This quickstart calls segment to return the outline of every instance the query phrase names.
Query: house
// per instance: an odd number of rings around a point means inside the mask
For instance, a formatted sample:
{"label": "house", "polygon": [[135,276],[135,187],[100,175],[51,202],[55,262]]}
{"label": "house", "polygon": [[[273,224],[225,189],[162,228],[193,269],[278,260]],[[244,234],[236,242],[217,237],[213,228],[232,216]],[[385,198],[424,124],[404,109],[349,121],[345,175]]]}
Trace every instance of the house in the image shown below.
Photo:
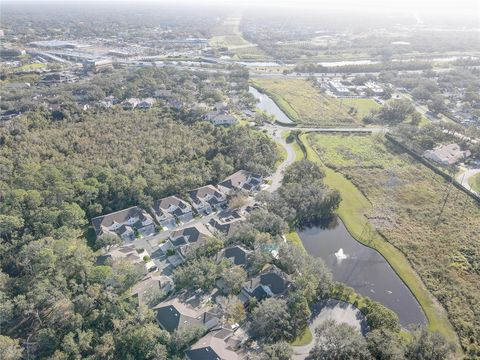
{"label": "house", "polygon": [[209,214],[213,211],[218,210],[225,206],[226,202],[227,202],[226,195],[220,191],[212,185],[207,185],[190,191],[188,192],[191,203],[197,212],[205,214]]}
{"label": "house", "polygon": [[152,208],[152,211],[160,225],[165,228],[172,229],[176,227],[178,222],[185,222],[189,221],[193,219],[192,206],[185,201],[175,196],[170,196],[165,198],[154,201]]}
{"label": "house", "polygon": [[153,308],[157,321],[162,328],[170,333],[182,327],[189,327],[198,325],[204,327],[206,331],[211,329],[218,325],[219,319],[215,309],[208,305],[197,295],[185,299],[186,295],[181,295],[169,299],[160,303]]}
{"label": "house", "polygon": [[373,81],[369,81],[365,83],[365,86],[372,91],[375,96],[379,96],[384,94],[384,92],[383,88],[374,82]]}
{"label": "house", "polygon": [[236,210],[232,211],[228,210],[219,214],[217,218],[212,218],[208,223],[209,228],[214,232],[218,231],[224,234],[228,237],[232,235],[237,227],[244,219]]}
{"label": "house", "polygon": [[236,190],[245,190],[251,192],[256,192],[260,190],[263,180],[261,176],[250,172],[245,170],[239,170],[218,184],[218,189],[227,194],[229,194]]}
{"label": "house", "polygon": [[157,98],[161,99],[166,100],[172,97],[173,94],[171,90],[161,89],[154,91],[154,97]]}
{"label": "house", "polygon": [[436,147],[432,150],[428,150],[423,153],[424,157],[431,160],[444,165],[452,165],[460,161],[465,159],[471,155],[470,150],[462,151],[458,144],[451,144],[447,145],[440,145]]}
{"label": "house", "polygon": [[250,109],[245,109],[244,111],[243,109],[243,114],[247,117],[251,118],[255,117],[256,114],[255,111],[249,110]]}
{"label": "house", "polygon": [[239,347],[239,342],[233,331],[229,329],[220,329],[208,333],[191,346],[189,350],[185,351],[185,356],[187,360],[240,360],[241,358],[235,350]]}
{"label": "house", "polygon": [[210,111],[208,112],[204,115],[204,119],[208,121],[212,121],[215,117],[221,114],[219,111]]}
{"label": "house", "polygon": [[232,125],[236,123],[238,121],[237,120],[234,116],[226,114],[219,114],[208,120],[214,125]]}
{"label": "house", "polygon": [[209,238],[213,237],[212,233],[202,224],[198,223],[193,226],[189,226],[172,232],[169,237],[159,248],[162,253],[167,257],[167,261],[174,267],[178,266],[184,262],[188,253],[192,247],[197,246]]}
{"label": "house", "polygon": [[224,249],[220,252],[217,256],[219,260],[224,259],[229,259],[235,265],[247,267],[249,260],[250,255],[251,257],[252,251],[248,250],[243,247],[239,245],[234,245],[236,246],[231,246]]}
{"label": "house", "polygon": [[142,109],[148,109],[152,107],[155,103],[157,101],[153,98],[146,98],[141,100],[140,101],[136,107]]}
{"label": "house", "polygon": [[132,109],[136,108],[141,101],[140,99],[134,98],[131,98],[124,100],[122,103],[124,109]]}
{"label": "house", "polygon": [[39,82],[40,84],[45,85],[55,84],[62,83],[72,83],[76,81],[77,77],[71,73],[67,72],[63,72],[59,73],[54,73],[48,74],[42,77]]}
{"label": "house", "polygon": [[132,288],[131,292],[132,296],[135,296],[138,300],[139,304],[148,304],[148,302],[154,299],[157,294],[166,294],[173,290],[174,288],[173,280],[169,277],[164,275],[159,275],[156,273],[149,273],[139,282]]}
{"label": "house", "polygon": [[97,259],[97,264],[101,265],[108,264],[112,263],[113,261],[123,259],[135,265],[137,265],[150,272],[157,270],[155,263],[151,260],[149,254],[143,249],[137,249],[132,245],[125,245],[123,246],[116,246],[103,255],[100,255]]}
{"label": "house", "polygon": [[242,288],[241,294],[247,298],[255,297],[258,300],[262,300],[268,297],[272,297],[284,295],[291,287],[291,283],[289,276],[275,266],[273,264],[270,268],[264,271],[254,278],[250,279]]}
{"label": "house", "polygon": [[0,58],[8,59],[13,58],[19,57],[26,54],[26,51],[22,49],[14,48],[9,48],[1,47],[0,50]]}
{"label": "house", "polygon": [[350,92],[348,88],[344,86],[341,82],[337,81],[329,81],[328,83],[329,87],[333,93],[339,96],[346,96],[350,94]]}
{"label": "house", "polygon": [[151,216],[141,208],[136,206],[129,208],[112,213],[97,217],[92,219],[92,224],[95,230],[97,237],[107,234],[116,234],[121,237],[124,241],[130,241],[134,240],[137,234],[142,235],[148,235],[153,233],[155,229],[155,225]]}

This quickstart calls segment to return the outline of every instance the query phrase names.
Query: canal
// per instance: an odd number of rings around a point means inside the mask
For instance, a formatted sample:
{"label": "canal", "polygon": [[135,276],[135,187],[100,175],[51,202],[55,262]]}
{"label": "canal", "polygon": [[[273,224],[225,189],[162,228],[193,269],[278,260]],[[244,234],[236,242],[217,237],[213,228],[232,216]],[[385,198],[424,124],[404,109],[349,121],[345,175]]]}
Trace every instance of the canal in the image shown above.
{"label": "canal", "polygon": [[249,91],[258,101],[256,107],[266,112],[267,114],[275,116],[275,119],[279,122],[287,124],[292,124],[294,123],[276,104],[269,96],[260,92],[254,87],[250,86]]}

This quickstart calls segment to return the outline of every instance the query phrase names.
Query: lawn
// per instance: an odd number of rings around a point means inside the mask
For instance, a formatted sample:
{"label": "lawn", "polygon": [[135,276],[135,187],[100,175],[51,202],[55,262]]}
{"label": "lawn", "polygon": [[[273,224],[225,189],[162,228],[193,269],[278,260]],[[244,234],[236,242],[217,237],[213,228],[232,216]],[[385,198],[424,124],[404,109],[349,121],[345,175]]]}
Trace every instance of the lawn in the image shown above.
{"label": "lawn", "polygon": [[33,70],[40,69],[46,66],[45,64],[35,63],[31,63],[33,64],[26,64],[14,69],[14,71],[18,72],[27,71]]}
{"label": "lawn", "polygon": [[345,106],[337,99],[322,93],[312,85],[308,80],[300,79],[254,78],[252,81],[254,85],[270,96],[285,113],[294,121],[301,124],[308,124],[326,126],[352,126],[352,124],[359,125],[361,122],[359,117],[349,114],[349,107]]}
{"label": "lawn", "polygon": [[[309,158],[325,165],[327,185],[337,189],[342,194],[342,202],[338,212],[350,232],[360,241],[378,250],[389,262],[417,298],[429,321],[430,330],[440,332],[451,341],[456,341],[450,322],[454,325],[465,351],[474,357],[479,355],[480,331],[478,324],[480,317],[480,208],[475,201],[402,151],[394,147],[380,136],[348,136],[311,134],[301,137],[315,148],[307,147]],[[439,306],[436,298],[444,307]]]}
{"label": "lawn", "polygon": [[480,193],[480,173],[477,174],[473,176],[468,179],[468,183],[473,190],[478,193]]}
{"label": "lawn", "polygon": [[379,109],[382,106],[375,101],[376,100],[365,98],[339,98],[337,99],[340,103],[348,108],[354,108],[356,111],[357,117],[361,119],[370,113],[371,110]]}

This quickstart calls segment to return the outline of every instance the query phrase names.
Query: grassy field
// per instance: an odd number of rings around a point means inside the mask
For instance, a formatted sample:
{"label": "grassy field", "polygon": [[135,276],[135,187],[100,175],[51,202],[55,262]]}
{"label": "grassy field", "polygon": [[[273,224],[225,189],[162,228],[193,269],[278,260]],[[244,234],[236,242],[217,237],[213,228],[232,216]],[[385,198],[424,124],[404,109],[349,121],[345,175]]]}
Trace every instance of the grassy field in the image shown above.
{"label": "grassy field", "polygon": [[480,193],[480,173],[477,174],[473,176],[468,179],[468,182],[471,188],[478,193]]}
{"label": "grassy field", "polygon": [[256,87],[260,88],[271,97],[284,112],[294,121],[301,124],[312,124],[324,126],[351,126],[352,124],[359,125],[361,121],[359,117],[348,113],[349,107],[345,106],[337,99],[323,94],[311,85],[311,83],[303,79],[284,79],[262,78],[253,78],[253,83]]}
{"label": "grassy field", "polygon": [[239,28],[241,19],[240,17],[230,16],[225,19],[222,23],[213,30],[213,34],[209,41],[212,47],[224,47],[229,49],[233,53],[235,59],[248,59],[252,60],[259,59],[264,59],[268,58],[267,54],[255,44],[251,43],[244,38]]}
{"label": "grassy field", "polygon": [[371,110],[378,109],[382,106],[372,99],[354,98],[338,98],[337,100],[344,106],[348,108],[353,107],[357,112],[357,117],[361,119],[365,116],[369,114]]}
{"label": "grassy field", "polygon": [[[360,241],[378,250],[388,261],[418,299],[429,321],[429,329],[440,332],[451,341],[456,340],[450,322],[454,325],[463,347],[471,357],[479,356],[480,329],[478,325],[480,317],[480,279],[479,262],[480,208],[469,196],[446,183],[443,179],[398,149],[393,147],[380,136],[343,136],[310,134],[301,138],[310,143],[315,150],[309,149],[309,158],[326,165],[326,183],[340,191],[342,198],[339,214],[350,232]],[[449,322],[443,309],[431,295],[429,291],[436,296],[448,313]]]}
{"label": "grassy field", "polygon": [[29,64],[26,64],[19,67],[14,70],[16,71],[27,71],[39,69],[46,67],[46,64],[38,63],[33,63]]}

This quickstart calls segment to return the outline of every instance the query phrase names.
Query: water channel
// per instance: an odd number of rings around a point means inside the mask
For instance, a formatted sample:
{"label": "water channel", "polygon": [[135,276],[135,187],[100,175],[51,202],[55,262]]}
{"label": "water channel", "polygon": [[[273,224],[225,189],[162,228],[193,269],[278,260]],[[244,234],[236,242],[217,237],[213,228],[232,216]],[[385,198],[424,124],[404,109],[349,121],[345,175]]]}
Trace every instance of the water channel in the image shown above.
{"label": "water channel", "polygon": [[276,104],[269,96],[260,92],[254,87],[250,86],[248,91],[259,101],[256,106],[270,115],[274,115],[277,121],[288,124],[292,124],[294,123]]}

